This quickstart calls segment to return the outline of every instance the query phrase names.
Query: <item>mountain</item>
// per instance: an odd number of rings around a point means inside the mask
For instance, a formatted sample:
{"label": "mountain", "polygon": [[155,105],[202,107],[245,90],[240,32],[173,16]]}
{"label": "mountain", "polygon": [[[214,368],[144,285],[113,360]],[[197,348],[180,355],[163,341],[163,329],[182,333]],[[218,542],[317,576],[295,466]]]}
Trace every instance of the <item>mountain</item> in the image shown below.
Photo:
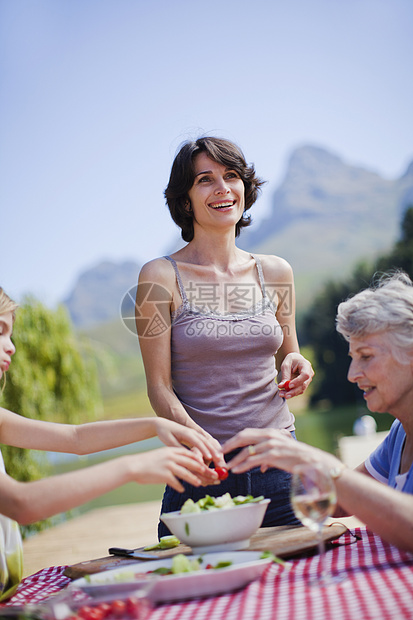
{"label": "mountain", "polygon": [[[349,273],[357,262],[371,259],[387,251],[399,236],[401,219],[407,206],[413,204],[413,161],[400,178],[389,180],[370,170],[344,162],[339,156],[323,148],[306,144],[294,150],[288,162],[285,176],[273,196],[270,215],[259,223],[243,230],[238,240],[239,247],[258,253],[277,254],[290,262],[294,269],[298,315],[304,311],[316,293],[328,279],[341,278]],[[133,260],[117,264],[106,261],[84,272],[79,278],[72,292],[64,302],[76,326],[84,328],[120,317],[121,300],[127,291],[135,285],[140,268]],[[251,208],[252,219],[259,206],[259,202]],[[177,239],[177,248],[182,245]]]}
{"label": "mountain", "polygon": [[[290,157],[285,176],[273,196],[270,214],[256,227],[252,226],[242,232],[238,243],[240,247],[260,253],[279,255],[288,260],[294,269],[298,310],[303,309],[327,279],[341,278],[349,273],[358,261],[371,259],[388,250],[399,236],[401,219],[407,206],[413,203],[413,162],[399,179],[389,180],[370,170],[345,163],[341,158],[323,148],[307,145],[296,149]],[[251,210],[253,217],[255,205]]]}
{"label": "mountain", "polygon": [[126,261],[118,264],[108,261],[104,261],[87,270],[80,275],[71,293],[63,302],[67,308],[73,322],[76,327],[86,328],[109,321],[120,316],[120,310],[121,302],[126,293],[136,284],[141,265],[132,261]]}

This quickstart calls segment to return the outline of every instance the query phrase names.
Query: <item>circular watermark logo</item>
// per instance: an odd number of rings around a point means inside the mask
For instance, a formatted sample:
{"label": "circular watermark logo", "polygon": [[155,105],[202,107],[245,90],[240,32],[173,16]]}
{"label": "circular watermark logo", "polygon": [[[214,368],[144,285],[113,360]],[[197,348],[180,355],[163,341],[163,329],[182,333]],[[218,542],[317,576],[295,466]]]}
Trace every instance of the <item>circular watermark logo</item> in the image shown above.
{"label": "circular watermark logo", "polygon": [[160,335],[170,328],[170,311],[171,293],[164,287],[156,283],[140,283],[129,289],[125,294],[122,299],[120,308],[121,318],[126,328],[133,333],[144,338],[152,338]]}

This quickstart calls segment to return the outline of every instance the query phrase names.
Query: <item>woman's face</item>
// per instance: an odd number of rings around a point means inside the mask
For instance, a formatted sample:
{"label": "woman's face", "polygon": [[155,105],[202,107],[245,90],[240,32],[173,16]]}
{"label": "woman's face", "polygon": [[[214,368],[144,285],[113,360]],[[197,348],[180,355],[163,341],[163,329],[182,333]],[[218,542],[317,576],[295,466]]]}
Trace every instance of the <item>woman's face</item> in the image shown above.
{"label": "woman's face", "polygon": [[242,217],[245,205],[244,193],[245,194],[244,184],[238,173],[212,160],[205,153],[201,153],[194,159],[195,176],[194,183],[188,193],[194,217],[194,226],[199,225],[203,227],[225,227],[236,224]]}
{"label": "woman's face", "polygon": [[13,316],[11,312],[0,315],[0,378],[2,377],[3,373],[7,371],[10,365],[12,356],[15,352],[15,347],[11,340],[13,325]]}
{"label": "woman's face", "polygon": [[351,360],[348,376],[349,381],[356,383],[363,392],[363,396],[370,411],[383,413],[387,412],[397,417],[405,411],[410,415],[413,404],[413,361],[409,363],[403,363],[396,358],[388,340],[392,335],[382,332],[356,338],[350,337],[349,353]]}

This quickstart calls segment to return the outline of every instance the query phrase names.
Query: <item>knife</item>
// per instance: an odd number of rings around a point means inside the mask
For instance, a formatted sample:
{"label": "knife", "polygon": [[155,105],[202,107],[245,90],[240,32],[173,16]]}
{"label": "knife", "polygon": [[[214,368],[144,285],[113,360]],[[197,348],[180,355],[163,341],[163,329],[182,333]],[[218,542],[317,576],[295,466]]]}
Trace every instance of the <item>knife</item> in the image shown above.
{"label": "knife", "polygon": [[114,555],[134,558],[142,560],[159,560],[159,556],[145,552],[139,549],[130,549],[115,547],[111,547],[108,551],[110,555]]}

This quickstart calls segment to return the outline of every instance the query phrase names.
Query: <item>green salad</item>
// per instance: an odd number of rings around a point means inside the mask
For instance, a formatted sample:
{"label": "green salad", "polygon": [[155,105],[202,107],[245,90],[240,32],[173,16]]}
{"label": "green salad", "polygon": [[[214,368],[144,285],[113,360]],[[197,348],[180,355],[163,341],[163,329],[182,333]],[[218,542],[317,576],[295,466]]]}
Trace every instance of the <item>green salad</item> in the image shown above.
{"label": "green salad", "polygon": [[171,567],[159,567],[151,572],[155,574],[166,575],[178,574],[195,572],[201,570],[202,568],[211,569],[218,569],[227,567],[232,565],[232,561],[221,561],[213,565],[209,564],[204,567],[201,566],[202,562],[202,556],[200,557],[191,559],[181,553],[173,557]]}
{"label": "green salad", "polygon": [[233,498],[227,493],[218,497],[213,497],[208,495],[195,502],[191,499],[186,500],[180,510],[181,514],[196,513],[213,510],[231,508],[236,506],[259,502],[263,500],[264,496],[253,497],[252,495],[244,496],[240,495]]}

